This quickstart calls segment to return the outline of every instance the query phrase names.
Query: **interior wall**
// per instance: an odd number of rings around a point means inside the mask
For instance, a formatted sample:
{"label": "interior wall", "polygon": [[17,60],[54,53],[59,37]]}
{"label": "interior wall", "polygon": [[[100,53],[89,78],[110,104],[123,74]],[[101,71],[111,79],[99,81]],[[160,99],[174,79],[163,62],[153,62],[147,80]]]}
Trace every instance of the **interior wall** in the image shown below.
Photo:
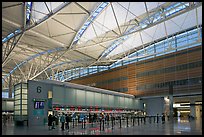
{"label": "interior wall", "polygon": [[4,112],[10,111],[14,111],[14,101],[13,100],[11,101],[6,100],[2,100],[2,111],[6,111]]}
{"label": "interior wall", "polygon": [[161,115],[163,112],[164,114],[164,102],[165,104],[164,99],[163,97],[155,97],[157,98],[153,98],[143,99],[143,101],[146,105],[144,109],[145,110],[147,115],[154,115],[154,116],[158,114]]}
{"label": "interior wall", "polygon": [[[48,114],[48,91],[52,90],[51,89],[51,86],[49,84],[41,83],[43,82],[33,81],[28,81],[28,126],[37,126],[44,125],[47,120]],[[44,107],[44,109],[34,109],[34,103],[33,99],[40,100],[45,100]],[[37,92],[37,87],[42,87],[40,88],[41,92]]]}
{"label": "interior wall", "polygon": [[[191,48],[182,50],[172,53],[167,54],[153,58],[145,60],[139,61],[135,63],[130,64],[93,74],[83,77],[69,81],[70,82],[85,85],[93,85],[96,87],[125,93],[135,95],[138,97],[141,96],[157,96],[162,95],[160,96],[168,95],[168,88],[167,84],[174,81],[174,94],[186,94],[193,93],[197,94],[202,92],[202,81],[191,84],[186,84],[184,80],[187,79],[200,78],[202,74],[202,46],[197,46]],[[128,89],[126,90],[118,91],[118,89]],[[151,86],[153,88],[147,88]]]}

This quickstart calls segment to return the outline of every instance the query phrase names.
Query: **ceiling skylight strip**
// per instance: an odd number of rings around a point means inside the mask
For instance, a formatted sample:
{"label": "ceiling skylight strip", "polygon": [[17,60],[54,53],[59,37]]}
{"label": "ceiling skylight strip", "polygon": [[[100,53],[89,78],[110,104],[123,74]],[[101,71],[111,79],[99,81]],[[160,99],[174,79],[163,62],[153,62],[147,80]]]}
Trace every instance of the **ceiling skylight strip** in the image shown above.
{"label": "ceiling skylight strip", "polygon": [[16,35],[20,34],[22,31],[23,30],[17,29],[16,31],[11,33],[4,38],[2,40],[2,45],[4,43],[15,36]]}
{"label": "ceiling skylight strip", "polygon": [[26,2],[26,24],[28,24],[30,22],[31,16],[32,2]]}

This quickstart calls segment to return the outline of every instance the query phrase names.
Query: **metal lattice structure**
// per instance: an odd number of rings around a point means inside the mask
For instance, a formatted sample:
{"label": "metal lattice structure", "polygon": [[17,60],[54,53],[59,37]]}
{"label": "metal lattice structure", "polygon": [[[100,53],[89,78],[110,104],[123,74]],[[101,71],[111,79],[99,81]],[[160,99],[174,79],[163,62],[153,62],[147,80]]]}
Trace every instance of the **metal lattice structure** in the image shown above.
{"label": "metal lattice structure", "polygon": [[[172,47],[171,43],[176,35],[193,28],[196,30],[197,41],[184,45],[183,48],[194,44],[198,44],[202,42],[202,2],[88,2],[2,2],[2,84],[3,88],[7,88],[9,84],[9,77],[13,77],[11,84],[34,79],[36,80],[49,79],[64,81],[69,80],[79,75],[81,76],[109,69],[116,64],[122,63],[123,64],[129,61],[139,59],[145,57],[156,56],[174,51],[183,47]],[[150,52],[150,49],[154,49],[152,45],[163,40],[169,44],[164,51]]]}

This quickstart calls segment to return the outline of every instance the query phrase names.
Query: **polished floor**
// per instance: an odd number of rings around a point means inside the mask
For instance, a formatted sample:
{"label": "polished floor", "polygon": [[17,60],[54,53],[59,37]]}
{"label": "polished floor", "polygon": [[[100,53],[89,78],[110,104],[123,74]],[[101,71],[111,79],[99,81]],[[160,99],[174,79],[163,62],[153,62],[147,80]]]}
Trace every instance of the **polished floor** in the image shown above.
{"label": "polished floor", "polygon": [[127,125],[127,121],[123,121],[122,119],[121,128],[118,120],[115,124],[112,129],[112,124],[110,121],[109,125],[106,123],[103,131],[103,126],[102,126],[100,131],[100,124],[98,123],[92,124],[87,122],[84,129],[81,124],[74,125],[74,129],[72,123],[70,123],[70,128],[71,129],[62,131],[59,124],[55,129],[51,130],[48,130],[48,126],[47,125],[41,126],[36,127],[36,126],[31,127],[23,126],[15,126],[13,122],[14,121],[8,121],[5,126],[2,123],[2,135],[202,135],[202,118],[200,118],[195,120],[181,119],[175,119],[174,122],[166,121],[163,125],[160,120],[158,123],[153,121],[148,121],[147,119],[145,123],[140,121],[139,122],[139,126],[136,120],[134,123],[134,127],[132,121],[128,121],[128,128]]}

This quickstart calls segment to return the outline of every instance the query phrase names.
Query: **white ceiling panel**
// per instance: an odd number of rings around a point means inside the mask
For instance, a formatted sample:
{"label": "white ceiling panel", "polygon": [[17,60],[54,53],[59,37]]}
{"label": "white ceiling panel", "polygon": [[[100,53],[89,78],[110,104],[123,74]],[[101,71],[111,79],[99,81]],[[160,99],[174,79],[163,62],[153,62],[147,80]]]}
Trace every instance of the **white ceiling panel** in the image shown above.
{"label": "white ceiling panel", "polygon": [[86,47],[78,49],[78,51],[83,52],[85,54],[87,54],[95,58],[99,58],[98,57],[104,50],[104,48],[98,45],[93,45],[95,46],[87,47]]}
{"label": "white ceiling panel", "polygon": [[102,2],[76,2],[78,3],[88,11],[91,12]]}
{"label": "white ceiling panel", "polygon": [[63,4],[63,2],[44,2],[46,3],[48,8],[49,8],[50,11],[52,11],[59,6]]}
{"label": "white ceiling panel", "polygon": [[74,3],[76,2],[71,2],[68,6],[61,10],[60,13],[86,13],[87,14],[85,11],[78,6],[76,6],[78,5]]}
{"label": "white ceiling panel", "polygon": [[[3,7],[11,6],[11,7],[5,8],[2,9],[2,18],[6,18],[6,19],[10,20],[10,21],[18,24],[22,27],[24,23],[24,6],[23,2],[3,2],[2,4],[2,8]],[[13,5],[18,5],[16,6],[12,6]]]}
{"label": "white ceiling panel", "polygon": [[56,15],[58,16],[55,16],[55,20],[56,19],[61,22],[62,22],[71,28],[72,28],[77,31],[82,25],[85,20],[88,16],[88,15],[84,13],[80,14],[74,14],[66,12],[61,12]]}
{"label": "white ceiling panel", "polygon": [[[171,19],[172,20],[165,21],[166,26],[167,30],[167,35],[170,35],[180,31],[194,26],[197,25],[196,20],[196,13],[195,9],[193,10],[188,12]],[[161,38],[166,37],[166,34],[164,22],[161,23],[153,27],[151,27],[142,31],[141,30],[142,41],[143,39],[143,44],[151,43],[153,41]],[[124,44],[120,45],[109,54],[108,57],[115,56],[113,55],[119,54],[130,49],[132,49],[136,47],[142,46],[141,39],[139,35],[137,35],[134,37],[134,41],[130,42],[131,41],[130,38],[125,41]],[[202,7],[199,7],[198,10],[198,24],[202,24]],[[182,28],[180,27],[177,26],[182,26]],[[127,46],[130,45],[132,46]]]}
{"label": "white ceiling panel", "polygon": [[59,47],[59,45],[50,41],[49,39],[46,39],[36,34],[29,31],[27,31],[24,35],[24,37],[22,37],[21,41],[28,44],[33,46],[33,47],[43,50],[47,51],[46,50]]}
{"label": "white ceiling panel", "polygon": [[[117,26],[117,24],[114,18],[114,15],[111,7],[110,5],[100,14],[101,15],[97,17],[96,20],[96,21],[101,23],[102,24],[101,26],[101,30],[107,30],[108,27],[108,30],[111,30],[116,28]],[[102,26],[103,25],[105,26]]]}
{"label": "white ceiling panel", "polygon": [[55,36],[56,37],[53,36],[52,38],[67,45],[68,47],[70,45],[75,35],[75,33],[71,32],[73,33],[67,33]]}
{"label": "white ceiling panel", "polygon": [[116,15],[116,19],[117,19],[119,25],[125,24],[124,23],[129,21],[129,20],[133,18],[130,18],[134,16],[126,16],[131,13],[127,12],[129,11],[123,8],[122,9],[120,5],[116,3],[112,3],[113,8]]}
{"label": "white ceiling panel", "polygon": [[133,34],[132,33],[132,37],[131,35],[127,40],[123,42],[122,47],[121,45],[114,49],[107,57],[108,58],[112,56],[116,56],[114,55],[119,54],[123,52],[127,51],[136,47],[138,47],[142,45],[142,42],[138,31],[137,33]]}
{"label": "white ceiling panel", "polygon": [[161,5],[165,3],[166,2],[146,2],[148,10],[149,11],[156,8]]}
{"label": "white ceiling panel", "polygon": [[37,20],[41,19],[46,16],[49,12],[47,8],[46,7],[45,3],[43,2],[34,2],[32,6],[32,12],[31,10],[32,17],[35,21],[39,21]]}
{"label": "white ceiling panel", "polygon": [[139,16],[145,13],[146,12],[144,4],[144,2],[131,2],[130,7],[130,9],[129,10],[137,16]]}
{"label": "white ceiling panel", "polygon": [[[184,14],[178,16],[172,19],[165,22],[166,23],[167,31],[167,32],[169,35],[174,33],[180,31],[187,29],[196,25],[197,25],[196,16],[196,9],[193,10],[188,12]],[[198,10],[198,25],[202,24],[202,7],[199,7]]]}
{"label": "white ceiling panel", "polygon": [[8,34],[12,33],[16,30],[20,28],[18,27],[13,25],[3,20],[2,21],[2,37],[6,37]]}
{"label": "white ceiling panel", "polygon": [[53,27],[48,25],[50,24],[46,21],[47,22],[44,22],[39,25],[33,29],[31,30],[33,30],[40,33],[49,37],[50,35],[50,33],[49,28]]}
{"label": "white ceiling panel", "polygon": [[[32,17],[35,21],[37,21],[48,15],[49,13],[54,11],[64,3],[62,2],[33,2],[32,5],[32,9],[31,13]],[[47,7],[46,5],[47,3]]]}

